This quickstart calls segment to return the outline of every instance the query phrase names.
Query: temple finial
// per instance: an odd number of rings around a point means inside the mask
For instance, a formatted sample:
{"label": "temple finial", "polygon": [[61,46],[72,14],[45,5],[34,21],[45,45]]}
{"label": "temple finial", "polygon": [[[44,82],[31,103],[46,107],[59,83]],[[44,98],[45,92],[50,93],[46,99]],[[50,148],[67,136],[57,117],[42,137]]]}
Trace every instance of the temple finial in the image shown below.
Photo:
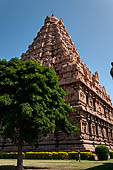
{"label": "temple finial", "polygon": [[51,16],[54,16],[53,12],[51,10]]}

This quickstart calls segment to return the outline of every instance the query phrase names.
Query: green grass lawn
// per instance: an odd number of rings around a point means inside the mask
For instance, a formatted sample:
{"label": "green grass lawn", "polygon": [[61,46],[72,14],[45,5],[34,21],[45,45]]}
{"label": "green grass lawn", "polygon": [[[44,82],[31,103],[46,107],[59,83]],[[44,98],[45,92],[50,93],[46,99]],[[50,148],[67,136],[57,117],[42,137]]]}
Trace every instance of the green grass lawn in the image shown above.
{"label": "green grass lawn", "polygon": [[[85,161],[77,162],[74,160],[24,160],[24,166],[26,170],[113,170],[113,160],[103,161]],[[0,159],[0,170],[15,170],[16,168],[16,160],[2,159]]]}

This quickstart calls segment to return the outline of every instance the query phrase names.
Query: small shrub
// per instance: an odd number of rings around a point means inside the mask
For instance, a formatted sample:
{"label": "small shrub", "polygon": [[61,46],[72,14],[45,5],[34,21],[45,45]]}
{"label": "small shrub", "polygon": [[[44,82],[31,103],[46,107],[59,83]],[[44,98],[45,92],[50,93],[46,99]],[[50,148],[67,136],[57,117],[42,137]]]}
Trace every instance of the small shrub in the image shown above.
{"label": "small shrub", "polygon": [[[93,156],[92,152],[80,152],[80,156],[81,160],[94,160],[94,156]],[[68,159],[71,159],[78,160],[78,152],[68,152]]]}
{"label": "small shrub", "polygon": [[108,148],[106,145],[100,145],[96,147],[95,150],[95,151],[97,155],[99,160],[108,160],[109,149]]}
{"label": "small shrub", "polygon": [[0,159],[8,159],[8,154],[6,153],[1,152],[0,155]]}
{"label": "small shrub", "polygon": [[68,159],[69,159],[72,160],[70,159],[74,160],[78,160],[78,152],[73,152],[75,151],[71,152],[68,152]]}
{"label": "small shrub", "polygon": [[68,158],[68,153],[66,152],[52,152],[52,159],[59,160],[63,160]]}
{"label": "small shrub", "polygon": [[[0,159],[17,159],[18,155],[18,153],[16,152],[1,152],[0,155]],[[25,158],[25,154],[23,153],[22,152],[22,157]]]}
{"label": "small shrub", "polygon": [[110,159],[113,159],[113,151],[111,151],[109,152],[110,156]]}
{"label": "small shrub", "polygon": [[93,156],[92,152],[82,152],[80,154],[81,156],[81,160],[94,160],[94,156]]}
{"label": "small shrub", "polygon": [[50,152],[26,152],[25,155],[25,159],[52,159],[52,153]]}

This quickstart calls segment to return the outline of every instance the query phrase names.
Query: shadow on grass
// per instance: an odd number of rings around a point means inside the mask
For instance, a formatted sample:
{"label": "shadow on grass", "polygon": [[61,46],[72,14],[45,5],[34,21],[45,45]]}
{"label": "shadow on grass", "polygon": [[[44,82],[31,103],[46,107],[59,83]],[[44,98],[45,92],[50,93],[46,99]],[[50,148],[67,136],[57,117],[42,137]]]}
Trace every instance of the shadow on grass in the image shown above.
{"label": "shadow on grass", "polygon": [[4,166],[0,166],[0,170],[16,170],[16,167],[11,165],[6,166],[8,165],[2,165]]}
{"label": "shadow on grass", "polygon": [[113,163],[103,163],[103,165],[99,165],[94,167],[85,169],[86,170],[113,170]]}
{"label": "shadow on grass", "polygon": [[[16,170],[16,166],[8,165],[3,165],[5,166],[0,166],[0,170]],[[50,169],[46,167],[37,167],[25,166],[24,169],[27,170],[27,169],[30,170],[40,170],[43,169],[41,170],[46,169]]]}

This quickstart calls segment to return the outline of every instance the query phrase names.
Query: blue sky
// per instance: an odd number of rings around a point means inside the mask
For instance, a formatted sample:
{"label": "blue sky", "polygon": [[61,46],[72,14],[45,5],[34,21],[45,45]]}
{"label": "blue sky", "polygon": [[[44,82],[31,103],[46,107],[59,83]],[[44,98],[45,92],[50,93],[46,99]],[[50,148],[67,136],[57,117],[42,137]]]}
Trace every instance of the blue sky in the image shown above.
{"label": "blue sky", "polygon": [[50,15],[51,9],[58,18],[63,18],[65,26],[66,27],[74,42],[76,47],[77,48],[82,59],[92,72],[98,71],[101,86],[105,86],[106,90],[111,97],[113,102],[113,81],[109,74],[111,66],[111,62],[113,61],[113,0],[0,0],[0,59],[5,58],[8,60],[15,56],[20,57],[22,53],[26,51],[28,47],[31,43],[42,26],[44,22],[45,17]]}

